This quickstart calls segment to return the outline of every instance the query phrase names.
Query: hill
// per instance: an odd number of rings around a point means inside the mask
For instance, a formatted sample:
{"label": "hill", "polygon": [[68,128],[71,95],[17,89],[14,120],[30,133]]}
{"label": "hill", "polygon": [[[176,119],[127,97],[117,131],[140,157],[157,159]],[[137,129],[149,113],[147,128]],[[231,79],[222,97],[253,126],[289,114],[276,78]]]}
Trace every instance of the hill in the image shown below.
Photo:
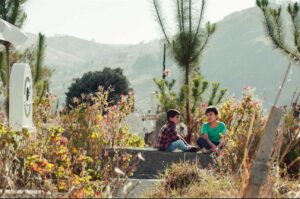
{"label": "hill", "polygon": [[[257,88],[257,94],[266,100],[265,105],[268,108],[273,101],[289,61],[279,50],[274,50],[272,45],[265,33],[263,23],[263,16],[259,9],[255,8],[251,8],[230,15],[226,17],[217,24],[217,30],[210,42],[205,54],[202,59],[200,69],[205,78],[211,81],[217,81],[221,82],[222,86],[228,88],[231,94],[239,97],[244,86],[248,85]],[[79,77],[84,73],[90,71],[101,70],[105,67],[121,67],[128,78],[135,92],[137,101],[137,105],[139,112],[145,112],[154,105],[152,92],[156,89],[152,78],[161,76],[163,52],[162,54],[163,41],[159,40],[155,40],[148,43],[142,43],[135,45],[115,45],[101,44],[69,36],[60,36],[47,37],[47,51],[45,59],[47,66],[54,70],[51,86],[51,91],[57,95],[60,100],[60,104],[64,102],[64,94],[71,83],[73,78]],[[284,104],[290,103],[291,96],[297,86],[300,86],[300,66],[293,66],[293,73],[289,75],[289,79],[279,103]],[[180,82],[183,74],[169,57],[167,60],[167,67],[171,69],[172,73],[171,78],[176,78]],[[25,46],[29,46],[33,44],[37,38],[36,35],[28,34],[30,38]]]}

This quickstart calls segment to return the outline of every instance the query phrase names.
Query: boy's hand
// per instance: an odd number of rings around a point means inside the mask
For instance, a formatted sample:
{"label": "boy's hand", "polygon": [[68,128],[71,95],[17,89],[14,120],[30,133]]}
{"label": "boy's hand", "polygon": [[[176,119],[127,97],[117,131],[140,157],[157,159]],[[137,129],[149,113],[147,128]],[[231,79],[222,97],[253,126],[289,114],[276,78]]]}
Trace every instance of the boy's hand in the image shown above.
{"label": "boy's hand", "polygon": [[213,152],[217,152],[218,151],[218,147],[214,146],[211,148],[212,153]]}

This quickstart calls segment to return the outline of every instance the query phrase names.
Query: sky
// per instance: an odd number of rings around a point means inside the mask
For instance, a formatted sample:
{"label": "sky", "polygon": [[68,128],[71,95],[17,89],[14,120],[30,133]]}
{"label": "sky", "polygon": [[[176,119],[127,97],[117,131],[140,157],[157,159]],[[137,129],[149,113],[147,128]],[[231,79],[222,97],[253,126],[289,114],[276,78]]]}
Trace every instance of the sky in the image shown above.
{"label": "sky", "polygon": [[[142,42],[146,42],[154,39],[161,38],[161,32],[155,20],[155,15],[152,3],[152,0],[29,0],[25,6],[25,10],[27,14],[27,20],[23,28],[24,32],[36,33],[43,32],[46,36],[61,35],[69,35],[89,40],[93,40],[99,43],[114,44],[134,44]],[[207,0],[208,4],[206,8],[206,12],[205,19],[215,23],[231,13],[255,6],[255,0]],[[167,23],[172,24],[174,5],[174,0],[163,0],[163,9],[167,10],[166,15]]]}

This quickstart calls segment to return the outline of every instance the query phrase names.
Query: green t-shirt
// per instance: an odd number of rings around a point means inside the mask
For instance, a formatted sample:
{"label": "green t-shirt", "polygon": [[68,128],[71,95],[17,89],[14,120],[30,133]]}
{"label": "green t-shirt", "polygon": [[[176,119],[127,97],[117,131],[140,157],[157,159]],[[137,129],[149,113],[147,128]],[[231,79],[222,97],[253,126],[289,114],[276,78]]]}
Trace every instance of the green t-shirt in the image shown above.
{"label": "green t-shirt", "polygon": [[220,134],[225,134],[226,132],[226,126],[223,122],[219,122],[218,126],[215,128],[211,128],[209,124],[210,123],[206,123],[202,125],[201,135],[202,133],[202,135],[207,134],[208,134],[209,140],[215,143],[219,143],[220,141]]}

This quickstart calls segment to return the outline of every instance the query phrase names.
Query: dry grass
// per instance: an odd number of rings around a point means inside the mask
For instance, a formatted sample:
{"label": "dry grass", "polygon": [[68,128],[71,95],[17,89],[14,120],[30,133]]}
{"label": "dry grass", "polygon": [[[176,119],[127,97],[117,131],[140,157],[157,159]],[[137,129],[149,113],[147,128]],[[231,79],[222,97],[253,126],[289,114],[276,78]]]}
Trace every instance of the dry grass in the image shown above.
{"label": "dry grass", "polygon": [[[155,190],[150,193],[145,194],[145,197],[158,198],[210,198],[208,197],[217,198],[237,198],[241,197],[241,191],[242,181],[241,176],[232,174],[220,174],[213,170],[205,170],[200,168],[197,163],[182,163],[178,164],[173,164],[160,176],[164,181],[158,184]],[[283,179],[272,173],[263,189],[262,189],[260,197],[267,198],[296,198],[300,196],[300,184],[298,181],[287,179]]]}
{"label": "dry grass", "polygon": [[165,180],[157,185],[156,189],[153,193],[149,193],[145,195],[145,197],[164,198],[176,198],[181,197],[185,198],[214,197],[230,197],[238,195],[239,180],[231,176],[217,175],[210,170],[205,170],[200,168],[197,163],[189,164],[191,163],[183,163],[179,164],[174,164],[164,172],[160,177]]}

